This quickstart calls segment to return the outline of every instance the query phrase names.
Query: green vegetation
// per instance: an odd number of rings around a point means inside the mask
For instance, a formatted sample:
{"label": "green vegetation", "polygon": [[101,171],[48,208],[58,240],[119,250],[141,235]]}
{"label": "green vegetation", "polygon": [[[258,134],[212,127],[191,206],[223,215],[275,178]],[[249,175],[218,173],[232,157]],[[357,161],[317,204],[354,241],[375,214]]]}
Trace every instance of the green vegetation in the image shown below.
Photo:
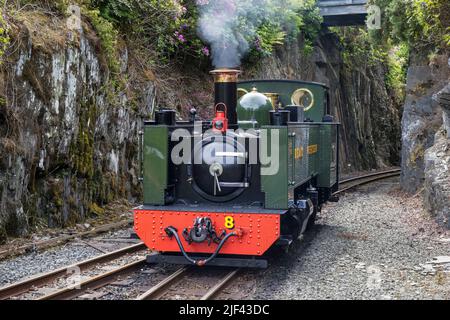
{"label": "green vegetation", "polygon": [[[101,46],[110,70],[116,74],[119,70],[117,55],[117,46],[119,34],[139,48],[152,53],[152,58],[147,59],[150,64],[164,64],[176,62],[186,63],[187,59],[195,63],[204,63],[208,61],[211,53],[208,44],[203,42],[198,35],[199,7],[210,5],[215,0],[145,0],[58,0],[54,1],[42,0],[18,0],[22,5],[29,4],[36,4],[57,10],[68,17],[68,9],[71,4],[80,5],[82,15],[87,18],[96,31],[101,41]],[[313,43],[321,28],[321,17],[318,9],[315,5],[315,0],[252,0],[250,1],[235,1],[232,5],[245,14],[240,15],[237,31],[255,28],[248,36],[243,31],[243,35],[250,46],[247,63],[256,63],[259,59],[271,55],[275,48],[296,39],[301,35],[304,43],[304,53],[312,52]],[[2,34],[0,28],[0,44]]]}
{"label": "green vegetation", "polygon": [[106,210],[102,208],[95,203],[93,203],[89,206],[89,210],[91,214],[93,214],[97,216],[103,215],[104,214]]}
{"label": "green vegetation", "polygon": [[[170,0],[166,1],[152,0],[145,1],[125,0],[93,0],[88,8],[100,11],[100,16],[128,34],[142,46],[153,51],[156,56],[155,60],[164,63],[171,61],[185,61],[189,59],[205,61],[210,54],[210,47],[199,38],[197,32],[199,13],[199,6],[208,6],[211,1],[185,0]],[[258,0],[245,2],[235,1],[236,10],[243,12],[237,25],[239,30],[245,30],[256,25],[258,30],[245,39],[250,45],[250,55],[252,60],[271,55],[275,47],[279,46],[303,33],[305,40],[305,51],[311,51],[312,44],[320,29],[321,18],[313,0],[284,0],[280,1],[268,0]]]}
{"label": "green vegetation", "polygon": [[395,44],[389,39],[385,42],[381,42],[373,38],[373,35],[363,27],[359,28],[331,28],[339,37],[344,49],[342,54],[344,59],[345,65],[354,68],[357,66],[364,68],[377,66],[381,64],[387,66],[386,75],[386,85],[391,91],[396,100],[398,105],[402,105],[405,95],[405,89],[407,69],[409,60],[409,46],[404,42],[400,42]]}
{"label": "green vegetation", "polygon": [[[199,14],[199,6],[208,6],[211,0],[148,0],[144,1],[134,0],[59,0],[49,4],[44,0],[26,1],[21,2],[47,3],[66,15],[69,4],[74,3],[80,6],[83,15],[88,18],[97,32],[102,42],[102,47],[109,65],[114,73],[118,69],[116,56],[118,31],[143,49],[153,52],[155,57],[151,60],[163,64],[176,61],[184,62],[188,59],[201,62],[209,61],[210,49],[199,37],[197,33]],[[320,30],[321,17],[315,5],[315,0],[255,0],[246,2],[236,1],[234,5],[240,10],[245,12],[238,24],[239,31],[244,30],[250,26],[256,25],[258,29],[245,39],[250,44],[249,61],[255,61],[263,57],[270,56],[276,47],[298,38],[301,33],[303,37],[305,54],[311,52],[313,43]]]}
{"label": "green vegetation", "polygon": [[257,32],[257,37],[255,41],[257,46],[255,53],[258,49],[261,53],[261,55],[267,56],[271,55],[275,46],[283,45],[286,37],[286,32],[284,31],[278,26],[270,22],[268,22],[261,26]]}
{"label": "green vegetation", "polygon": [[8,46],[10,41],[10,39],[8,35],[8,26],[3,16],[3,12],[1,6],[0,9],[0,66],[2,63],[2,57],[3,57]]}
{"label": "green vegetation", "polygon": [[388,86],[397,93],[396,97],[404,97],[404,87],[406,80],[406,73],[409,60],[409,54],[413,51],[426,57],[434,55],[450,49],[450,0],[370,0],[370,3],[377,5],[381,8],[382,16],[382,24],[380,30],[370,30],[370,42],[376,47],[386,52],[386,62],[389,68],[386,81]]}
{"label": "green vegetation", "polygon": [[430,47],[440,49],[450,46],[450,2],[447,0],[371,0],[370,2],[380,7],[383,13],[381,30],[372,31],[373,36],[379,40],[386,41],[392,40],[395,44],[404,42],[418,49],[425,47]]}
{"label": "green vegetation", "polygon": [[[322,18],[314,0],[283,0],[279,1],[265,0],[261,6],[259,11],[255,7],[253,15],[265,17],[261,22],[256,33],[256,39],[247,39],[253,46],[250,52],[250,56],[258,58],[263,57],[270,56],[276,47],[296,40],[301,34],[304,40],[303,49],[303,54],[310,54],[313,48],[313,44],[317,37],[321,28]],[[244,22],[242,27],[246,27]]]}
{"label": "green vegetation", "polygon": [[79,130],[77,138],[73,143],[71,147],[72,163],[74,170],[81,176],[91,180],[94,175],[94,139],[95,123],[97,115],[95,103],[91,102],[82,105],[80,112],[80,121]]}
{"label": "green vegetation", "polygon": [[119,73],[119,65],[117,57],[117,43],[118,31],[114,27],[112,23],[104,18],[100,15],[100,11],[97,9],[88,10],[90,9],[85,9],[81,12],[88,17],[101,41],[102,47],[109,66],[111,72],[115,73]]}
{"label": "green vegetation", "polygon": [[337,34],[343,47],[343,58],[346,65],[365,66],[374,66],[386,61],[387,57],[387,51],[383,48],[375,44],[371,39],[367,31],[364,27],[359,28],[331,28],[332,31]]}
{"label": "green vegetation", "polygon": [[424,55],[425,57],[437,54],[450,48],[450,1],[446,0],[370,0],[369,2],[380,7],[382,13],[381,30],[366,30],[366,28],[337,28],[333,29],[339,36],[344,47],[343,53],[346,64],[351,66],[358,65],[376,65],[382,63],[387,66],[386,81],[387,86],[391,90],[399,105],[403,102],[405,94],[405,88],[407,69],[409,62],[410,52],[414,51]]}
{"label": "green vegetation", "polygon": [[408,63],[409,61],[409,47],[405,42],[400,44],[392,47],[387,57],[388,72],[386,80],[387,86],[396,93],[394,96],[397,101],[397,104],[402,104],[406,93],[405,90]]}

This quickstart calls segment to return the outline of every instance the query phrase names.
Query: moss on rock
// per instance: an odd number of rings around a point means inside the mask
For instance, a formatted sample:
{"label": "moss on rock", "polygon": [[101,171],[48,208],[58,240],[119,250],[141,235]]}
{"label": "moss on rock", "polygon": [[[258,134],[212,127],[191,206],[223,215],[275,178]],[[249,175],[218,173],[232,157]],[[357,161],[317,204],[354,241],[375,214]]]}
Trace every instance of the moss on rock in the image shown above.
{"label": "moss on rock", "polygon": [[104,215],[106,210],[100,207],[95,203],[92,203],[89,207],[90,213],[95,215],[97,216]]}
{"label": "moss on rock", "polygon": [[72,166],[76,173],[90,179],[94,176],[94,138],[96,118],[96,107],[95,103],[91,102],[90,103],[82,105],[80,110],[79,119],[78,135],[71,148]]}

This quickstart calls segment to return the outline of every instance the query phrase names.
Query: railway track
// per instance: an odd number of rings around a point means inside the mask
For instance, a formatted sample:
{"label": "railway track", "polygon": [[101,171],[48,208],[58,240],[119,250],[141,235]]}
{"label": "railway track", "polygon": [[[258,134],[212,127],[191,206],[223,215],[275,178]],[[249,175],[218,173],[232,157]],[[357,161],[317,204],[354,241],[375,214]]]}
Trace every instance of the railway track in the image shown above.
{"label": "railway track", "polygon": [[68,242],[78,238],[87,238],[114,230],[123,229],[129,227],[133,225],[133,220],[129,218],[129,220],[103,225],[89,231],[80,232],[68,235],[63,235],[49,240],[45,240],[26,244],[20,246],[16,248],[10,248],[0,251],[0,260],[16,256],[24,253],[30,250],[44,250],[61,245]]}
{"label": "railway track", "polygon": [[86,280],[82,281],[75,286],[71,286],[61,289],[38,298],[37,300],[70,300],[75,299],[81,296],[86,292],[96,290],[112,283],[118,279],[119,277],[128,275],[146,266],[146,257],[138,260],[116,268],[107,272],[93,277]]}
{"label": "railway track", "polygon": [[[47,286],[53,283],[59,279],[63,279],[68,276],[74,271],[81,272],[85,271],[105,263],[110,263],[118,259],[147,249],[143,243],[139,243],[131,246],[78,263],[52,271],[35,276],[2,288],[0,288],[0,300],[13,299],[28,293]],[[118,268],[109,274],[105,274],[81,282],[81,289],[68,287],[51,292],[38,298],[38,300],[46,300],[64,298],[70,297],[76,293],[79,295],[93,284],[98,285],[101,279],[103,281],[110,280],[114,276],[125,273],[138,266],[145,264],[145,259],[141,259],[134,264]]]}
{"label": "railway track", "polygon": [[[79,298],[88,293],[92,293],[106,286],[115,282],[119,279],[135,273],[146,266],[146,258],[142,257],[121,265],[110,268],[105,272],[101,272],[93,276],[79,279],[71,285],[56,288],[54,285],[59,280],[65,280],[69,274],[69,270],[76,270],[81,273],[94,268],[102,264],[109,264],[116,260],[131,254],[138,253],[146,249],[144,243],[140,243],[78,263],[49,272],[41,274],[7,286],[0,289],[0,300],[17,299],[48,300],[71,300]],[[171,299],[171,292],[176,291],[176,286],[190,279],[190,277],[196,270],[192,267],[184,267],[179,269],[139,296],[134,300],[146,300]],[[240,269],[231,269],[233,270],[220,271],[220,276],[214,275],[211,279],[203,277],[206,282],[204,291],[199,298],[197,292],[188,297],[203,300],[211,300],[221,293],[239,273]],[[213,271],[209,268],[208,272]]]}
{"label": "railway track", "polygon": [[[192,267],[184,267],[179,269],[156,285],[151,288],[140,296],[135,299],[138,300],[157,300],[170,296],[171,290],[174,291],[176,290],[176,286],[190,275],[193,269]],[[215,282],[216,284],[209,288],[206,292],[201,294],[198,300],[211,300],[218,296],[236,277],[239,273],[240,269],[235,268],[227,271]]]}
{"label": "railway track", "polygon": [[[144,258],[133,262],[85,280],[72,287],[66,287],[37,298],[36,300],[71,300],[76,299],[88,292],[93,292],[115,282],[120,277],[124,277],[133,273],[146,266],[146,259]],[[169,299],[173,296],[172,292],[178,292],[178,286],[188,279],[194,270],[194,267],[184,267],[179,269],[139,296],[134,300],[152,300]],[[208,283],[212,282],[216,284],[210,287],[206,284],[207,291],[201,294],[201,297],[197,300],[211,300],[219,295],[230,283],[238,275],[239,269],[233,269],[220,278],[214,276],[210,279],[204,278]],[[192,292],[188,294],[189,299],[195,300],[198,296],[198,292]],[[188,292],[191,290],[180,289],[181,292]]]}
{"label": "railway track", "polygon": [[400,176],[402,170],[398,169],[394,169],[390,170],[363,175],[343,180],[340,181],[340,189],[333,194],[336,195],[341,194],[354,188],[360,186],[374,182],[394,177]]}
{"label": "railway track", "polygon": [[[118,259],[147,250],[144,243],[140,243],[78,263],[49,272],[0,288],[0,300],[26,298],[28,293],[32,293],[41,288],[47,288],[48,292],[42,294],[32,295],[34,300],[68,300],[78,298],[87,292],[91,292],[104,287],[114,282],[121,277],[131,274],[146,266],[146,257],[140,257],[130,262],[110,268],[106,271],[78,281],[76,285],[59,288],[52,288],[48,286],[60,279],[67,278],[69,269],[81,272],[92,269],[102,264],[111,264]],[[178,292],[177,287],[188,281],[197,269],[193,267],[182,267],[139,296],[134,300],[147,300],[170,299],[172,294]],[[219,275],[210,276],[206,285],[202,286],[202,292],[193,292],[189,298],[193,296],[199,300],[211,300],[218,296],[239,274],[240,269],[220,270]],[[359,186],[381,180],[399,176],[401,171],[397,169],[389,170],[351,178],[340,181],[340,189],[335,195],[343,193]]]}

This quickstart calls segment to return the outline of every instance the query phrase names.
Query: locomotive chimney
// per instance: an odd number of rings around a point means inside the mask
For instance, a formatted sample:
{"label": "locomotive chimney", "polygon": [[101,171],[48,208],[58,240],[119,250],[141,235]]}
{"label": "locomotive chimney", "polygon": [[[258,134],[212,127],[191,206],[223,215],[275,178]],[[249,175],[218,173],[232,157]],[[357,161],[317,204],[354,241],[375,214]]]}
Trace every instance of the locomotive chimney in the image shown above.
{"label": "locomotive chimney", "polygon": [[241,72],[240,70],[232,69],[228,69],[224,68],[211,71],[211,73],[214,77],[215,85],[215,105],[222,103],[226,104],[227,110],[227,116],[230,129],[236,128],[238,123],[237,110],[237,81],[238,77]]}

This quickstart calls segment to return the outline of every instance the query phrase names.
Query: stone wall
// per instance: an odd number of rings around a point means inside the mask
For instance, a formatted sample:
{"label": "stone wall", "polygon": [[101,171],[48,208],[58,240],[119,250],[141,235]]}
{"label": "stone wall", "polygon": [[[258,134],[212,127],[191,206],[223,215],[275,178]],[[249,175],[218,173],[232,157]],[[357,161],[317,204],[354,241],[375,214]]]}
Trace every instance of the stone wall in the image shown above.
{"label": "stone wall", "polygon": [[425,204],[430,213],[435,217],[438,223],[450,229],[450,120],[450,83],[436,95],[437,99],[443,111],[443,125],[436,134],[434,145],[425,152],[425,185],[424,194]]}
{"label": "stone wall", "polygon": [[[65,226],[84,219],[88,214],[101,214],[103,205],[116,199],[139,199],[141,191],[138,176],[137,138],[142,118],[150,115],[154,104],[154,86],[152,82],[132,79],[118,88],[114,88],[109,80],[110,75],[100,49],[99,40],[88,23],[84,23],[82,33],[68,30],[63,20],[36,12],[26,12],[21,16],[17,16],[12,26],[12,47],[6,61],[1,65],[0,82],[0,171],[0,240],[7,235],[22,235],[28,232],[30,225]],[[127,49],[123,48],[120,53],[121,73],[129,78],[134,74]],[[138,100],[132,101],[133,92],[139,92]]]}
{"label": "stone wall", "polygon": [[426,207],[441,225],[450,227],[449,219],[450,215],[450,125],[449,117],[450,113],[450,61],[448,52],[433,56],[431,60],[420,53],[414,52],[411,59],[411,65],[408,72],[407,95],[402,124],[402,176],[401,183],[404,190],[411,193],[423,192]]}
{"label": "stone wall", "polygon": [[423,187],[425,174],[424,173],[425,164],[424,156],[427,149],[433,146],[436,132],[439,130],[442,124],[442,110],[438,102],[432,97],[446,85],[450,75],[450,70],[447,63],[448,59],[447,55],[436,56],[431,64],[427,58],[420,58],[419,54],[413,53],[412,63],[408,70],[406,98],[402,122],[402,175],[401,182],[404,189],[411,193],[419,192]]}

